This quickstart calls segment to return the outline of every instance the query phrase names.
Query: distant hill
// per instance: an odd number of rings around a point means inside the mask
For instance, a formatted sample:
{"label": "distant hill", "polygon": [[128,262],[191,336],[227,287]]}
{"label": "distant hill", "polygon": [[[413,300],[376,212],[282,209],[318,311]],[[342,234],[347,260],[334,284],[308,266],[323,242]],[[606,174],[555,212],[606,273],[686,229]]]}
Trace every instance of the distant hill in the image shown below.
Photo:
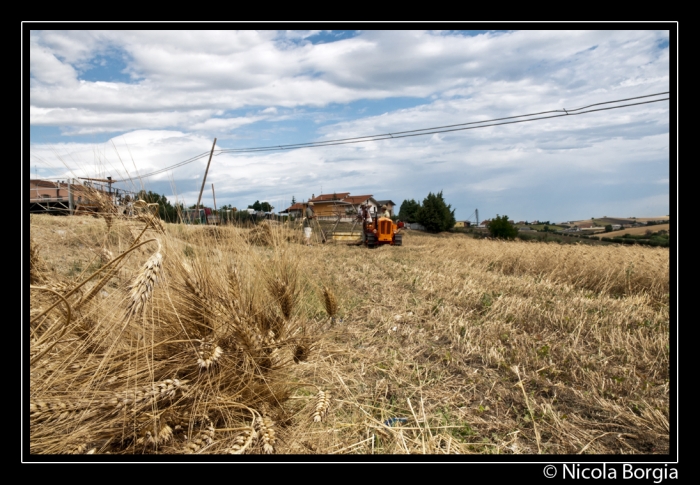
{"label": "distant hill", "polygon": [[601,235],[605,237],[619,237],[625,234],[636,235],[640,235],[645,234],[647,230],[654,232],[660,231],[662,230],[669,231],[670,224],[657,224],[657,225],[637,227],[633,228],[627,228],[620,230],[602,234]]}
{"label": "distant hill", "polygon": [[[610,217],[606,217],[594,218],[593,221],[596,225],[603,226],[610,224],[632,224],[636,222],[646,223],[648,221],[669,221],[669,216],[659,216],[655,217],[642,217],[632,218]],[[576,225],[580,223],[587,223],[591,222],[591,219],[586,219],[584,220],[574,221],[570,221],[570,225]]]}

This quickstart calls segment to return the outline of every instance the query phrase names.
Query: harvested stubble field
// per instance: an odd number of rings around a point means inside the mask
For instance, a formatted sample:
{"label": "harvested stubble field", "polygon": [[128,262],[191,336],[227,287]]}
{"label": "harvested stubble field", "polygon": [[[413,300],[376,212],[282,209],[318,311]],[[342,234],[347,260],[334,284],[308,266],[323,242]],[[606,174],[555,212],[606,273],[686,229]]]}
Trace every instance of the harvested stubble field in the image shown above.
{"label": "harvested stubble field", "polygon": [[32,215],[30,259],[31,297],[30,323],[24,329],[30,344],[30,453],[172,454],[176,453],[417,454],[631,454],[668,453],[669,445],[669,249],[629,246],[593,246],[478,240],[459,234],[435,236],[408,231],[402,247],[363,248],[338,244],[300,245],[298,228],[245,229],[152,224],[147,220],[100,219]]}

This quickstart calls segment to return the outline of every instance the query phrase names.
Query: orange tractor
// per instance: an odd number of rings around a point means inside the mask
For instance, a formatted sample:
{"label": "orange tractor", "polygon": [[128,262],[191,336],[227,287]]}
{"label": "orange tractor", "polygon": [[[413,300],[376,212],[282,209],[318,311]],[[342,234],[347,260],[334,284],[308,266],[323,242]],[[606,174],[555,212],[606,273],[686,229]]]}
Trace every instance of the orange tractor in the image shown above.
{"label": "orange tractor", "polygon": [[363,242],[370,248],[375,248],[376,246],[386,244],[398,246],[402,246],[402,235],[400,231],[404,226],[403,222],[394,223],[389,217],[375,217],[374,219],[367,217],[367,212],[359,216],[364,220],[363,225]]}

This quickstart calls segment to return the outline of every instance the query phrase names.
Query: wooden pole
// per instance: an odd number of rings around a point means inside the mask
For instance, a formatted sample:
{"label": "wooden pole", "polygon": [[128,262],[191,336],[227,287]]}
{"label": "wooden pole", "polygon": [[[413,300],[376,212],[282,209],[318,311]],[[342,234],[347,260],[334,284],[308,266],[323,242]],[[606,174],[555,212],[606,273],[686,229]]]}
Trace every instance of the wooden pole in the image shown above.
{"label": "wooden pole", "polygon": [[206,179],[210,164],[213,155],[213,151],[217,140],[216,137],[214,140],[205,172],[204,177],[200,191],[198,199],[196,206],[197,217],[199,217],[199,205],[200,205],[204,187],[205,185]]}
{"label": "wooden pole", "polygon": [[221,222],[220,215],[217,214],[217,210],[215,196],[214,185],[212,182],[212,190],[214,205],[214,212],[215,216],[217,216],[219,220],[219,225]]}
{"label": "wooden pole", "polygon": [[74,202],[72,190],[71,184],[72,186],[72,179],[69,179],[68,186],[69,211],[70,215],[74,215]]}

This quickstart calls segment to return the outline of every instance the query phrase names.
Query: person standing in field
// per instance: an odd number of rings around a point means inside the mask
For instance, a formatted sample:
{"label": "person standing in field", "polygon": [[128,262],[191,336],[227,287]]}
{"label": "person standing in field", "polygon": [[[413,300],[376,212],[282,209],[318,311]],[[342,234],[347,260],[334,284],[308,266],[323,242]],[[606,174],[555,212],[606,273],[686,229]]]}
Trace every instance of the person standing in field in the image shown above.
{"label": "person standing in field", "polygon": [[312,222],[315,217],[315,212],[313,208],[314,203],[310,201],[307,206],[305,210],[305,215],[303,227],[304,229],[304,234],[307,246],[311,246]]}
{"label": "person standing in field", "polygon": [[360,206],[360,213],[363,225],[362,238],[362,243],[366,242],[367,238],[368,225],[372,224],[373,218],[372,220],[372,215],[368,206],[364,204]]}

